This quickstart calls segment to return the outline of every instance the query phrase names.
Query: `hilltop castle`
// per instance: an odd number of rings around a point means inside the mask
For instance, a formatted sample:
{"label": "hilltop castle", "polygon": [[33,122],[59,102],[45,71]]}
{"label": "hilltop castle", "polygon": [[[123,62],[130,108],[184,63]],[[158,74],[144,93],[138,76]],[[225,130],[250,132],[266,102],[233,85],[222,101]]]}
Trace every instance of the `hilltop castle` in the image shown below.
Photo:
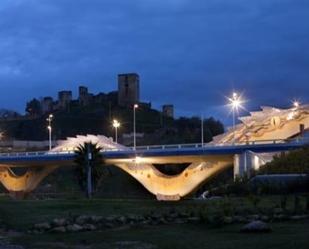
{"label": "hilltop castle", "polygon": [[[58,98],[55,100],[50,96],[43,97],[40,101],[38,105],[39,113],[43,115],[54,112],[60,110],[68,110],[72,104],[77,105],[81,107],[86,107],[92,105],[105,105],[118,106],[124,108],[132,108],[133,104],[138,104],[146,108],[151,108],[151,103],[145,103],[140,101],[140,76],[136,73],[128,73],[124,74],[118,74],[118,90],[107,93],[102,93],[94,94],[89,92],[87,86],[79,86],[77,99],[73,99],[73,95],[71,90],[63,90],[58,92]],[[164,116],[174,117],[174,109],[173,105],[163,105],[162,112]]]}

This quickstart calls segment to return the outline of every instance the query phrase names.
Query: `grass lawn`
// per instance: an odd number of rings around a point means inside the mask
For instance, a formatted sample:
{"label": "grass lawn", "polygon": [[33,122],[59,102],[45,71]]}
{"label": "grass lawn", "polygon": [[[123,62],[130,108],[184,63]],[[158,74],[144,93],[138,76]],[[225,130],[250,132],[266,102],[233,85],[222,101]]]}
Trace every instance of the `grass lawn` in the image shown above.
{"label": "grass lawn", "polygon": [[[54,218],[67,217],[71,215],[80,215],[84,214],[108,216],[115,214],[143,214],[153,212],[167,212],[172,209],[183,210],[189,210],[206,209],[208,213],[215,212],[223,206],[222,201],[213,201],[209,202],[199,201],[163,202],[148,200],[117,200],[95,199],[90,201],[86,200],[40,200],[14,201],[3,198],[0,201],[0,223],[10,229],[16,230],[21,232],[20,236],[10,238],[13,243],[24,245],[27,249],[82,248],[140,248],[127,245],[126,247],[118,245],[117,242],[136,241],[157,246],[153,248],[209,248],[213,249],[220,248],[235,248],[239,249],[246,248],[261,248],[265,249],[278,248],[282,249],[287,248],[309,248],[309,221],[275,223],[271,224],[274,232],[267,234],[245,234],[239,233],[240,225],[227,225],[220,228],[214,228],[207,225],[199,224],[165,225],[111,229],[102,231],[58,234],[44,234],[38,235],[24,233],[35,223],[50,221]],[[240,212],[251,213],[257,213],[252,204],[247,198],[232,198],[229,205]],[[259,206],[264,210],[274,208],[280,204],[280,196],[262,197]],[[292,207],[293,198],[289,197],[288,206]]]}

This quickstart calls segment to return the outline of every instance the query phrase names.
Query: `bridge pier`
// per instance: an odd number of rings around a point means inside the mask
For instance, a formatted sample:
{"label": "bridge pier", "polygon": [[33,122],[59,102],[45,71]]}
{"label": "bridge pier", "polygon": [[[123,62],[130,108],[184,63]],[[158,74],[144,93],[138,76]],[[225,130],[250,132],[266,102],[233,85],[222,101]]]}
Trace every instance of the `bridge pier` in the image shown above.
{"label": "bridge pier", "polygon": [[11,169],[10,167],[4,166],[0,166],[0,181],[3,185],[8,191],[10,195],[13,199],[23,199],[35,189],[45,177],[55,170],[59,166],[40,167],[36,167],[28,168],[27,172],[20,176],[16,175]]}
{"label": "bridge pier", "polygon": [[236,154],[234,157],[234,180],[238,177],[242,178],[245,177],[250,177],[252,172],[258,170],[262,165],[266,163],[265,159],[260,155],[249,150],[245,150],[242,154]]}

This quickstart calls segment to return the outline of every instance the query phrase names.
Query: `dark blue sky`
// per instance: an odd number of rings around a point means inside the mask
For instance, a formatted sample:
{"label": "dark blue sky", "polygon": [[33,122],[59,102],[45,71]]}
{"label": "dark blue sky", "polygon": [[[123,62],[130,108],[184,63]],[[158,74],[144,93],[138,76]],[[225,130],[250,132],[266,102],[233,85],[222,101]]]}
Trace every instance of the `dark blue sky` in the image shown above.
{"label": "dark blue sky", "polygon": [[143,100],[152,102],[156,108],[165,103],[175,103],[176,115],[199,115],[202,111],[207,115],[214,115],[226,123],[228,111],[223,106],[226,101],[224,97],[236,89],[244,92],[248,101],[248,109],[255,109],[260,105],[288,106],[293,98],[298,98],[303,102],[308,102],[309,84],[309,0],[120,0],[0,0],[0,107],[23,111],[26,100],[47,95],[56,96],[57,90],[72,89],[76,95],[78,85],[83,84],[88,86],[92,92],[116,90],[117,73],[136,72],[141,75],[141,95]]}

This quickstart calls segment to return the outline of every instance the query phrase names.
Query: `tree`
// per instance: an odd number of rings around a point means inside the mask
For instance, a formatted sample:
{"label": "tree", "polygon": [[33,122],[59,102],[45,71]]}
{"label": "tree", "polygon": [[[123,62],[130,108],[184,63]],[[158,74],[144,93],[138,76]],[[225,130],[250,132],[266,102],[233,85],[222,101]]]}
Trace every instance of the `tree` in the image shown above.
{"label": "tree", "polygon": [[283,153],[279,156],[275,156],[273,160],[269,162],[264,165],[259,169],[258,174],[308,174],[309,172],[309,148],[308,146],[304,147],[304,148],[287,153]]}
{"label": "tree", "polygon": [[40,101],[35,98],[31,100],[32,101],[27,102],[26,107],[26,113],[30,115],[31,116],[37,116],[41,114],[41,106]]}
{"label": "tree", "polygon": [[98,144],[94,144],[90,142],[89,143],[85,143],[79,146],[75,151],[76,154],[74,162],[76,163],[74,172],[81,190],[86,192],[88,198],[90,198],[92,193],[96,191],[100,185],[101,182],[107,171],[104,169],[104,165],[105,165],[103,156],[100,152],[101,148],[96,145]]}

